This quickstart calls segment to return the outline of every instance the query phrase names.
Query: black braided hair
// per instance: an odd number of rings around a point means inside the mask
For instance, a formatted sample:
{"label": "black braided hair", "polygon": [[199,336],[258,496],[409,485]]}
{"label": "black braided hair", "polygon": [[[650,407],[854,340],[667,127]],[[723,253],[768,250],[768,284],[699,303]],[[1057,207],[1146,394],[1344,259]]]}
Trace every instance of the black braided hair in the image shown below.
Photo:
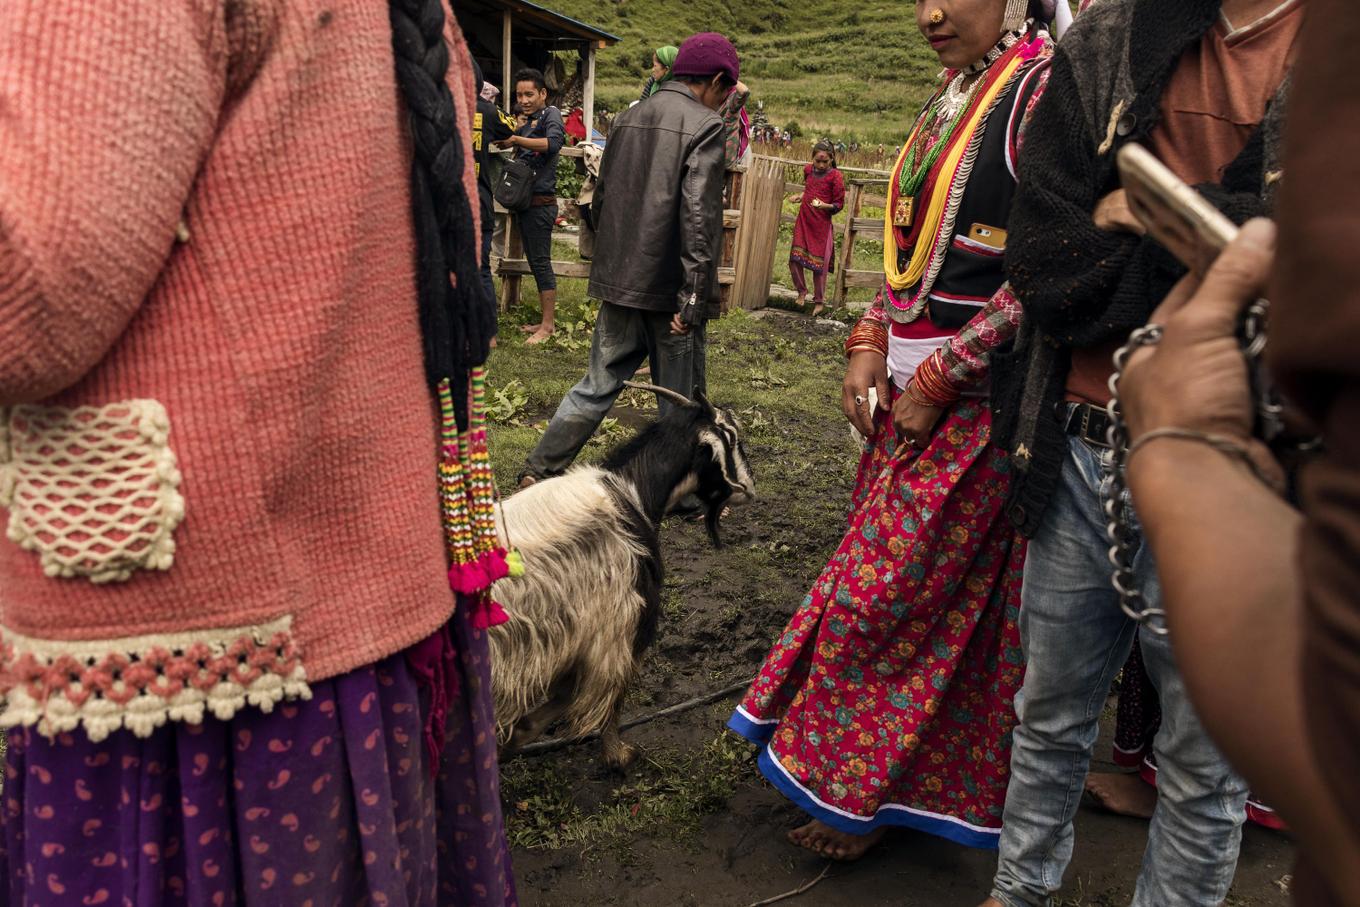
{"label": "black braided hair", "polygon": [[457,127],[459,112],[446,81],[450,58],[444,35],[445,16],[442,0],[389,0],[398,86],[408,110],[414,148],[411,178],[413,216],[417,243],[418,298],[427,378],[433,390],[444,378],[450,380],[458,425],[464,430],[468,423],[466,390],[470,369],[486,362],[496,329],[496,307],[481,283],[476,256],[479,245],[474,235],[472,207],[463,184],[464,154]]}

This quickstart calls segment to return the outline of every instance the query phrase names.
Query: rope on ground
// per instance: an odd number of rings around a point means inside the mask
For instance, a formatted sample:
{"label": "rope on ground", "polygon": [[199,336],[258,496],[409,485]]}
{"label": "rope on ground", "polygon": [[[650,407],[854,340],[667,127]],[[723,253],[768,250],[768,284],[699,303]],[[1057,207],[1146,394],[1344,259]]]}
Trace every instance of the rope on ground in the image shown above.
{"label": "rope on ground", "polygon": [[[656,712],[626,721],[620,725],[620,730],[626,730],[655,720],[709,704],[737,692],[746,690],[757,679],[754,677],[735,683],[714,692],[664,708]],[[514,756],[539,755],[565,748],[569,746],[598,739],[599,734],[591,734],[583,737],[571,739],[550,739],[530,744],[509,755]]]}
{"label": "rope on ground", "polygon": [[753,903],[748,907],[763,907],[799,896],[812,888],[822,881],[828,874],[833,864],[828,863],[821,873],[814,879],[791,891],[763,900]]}

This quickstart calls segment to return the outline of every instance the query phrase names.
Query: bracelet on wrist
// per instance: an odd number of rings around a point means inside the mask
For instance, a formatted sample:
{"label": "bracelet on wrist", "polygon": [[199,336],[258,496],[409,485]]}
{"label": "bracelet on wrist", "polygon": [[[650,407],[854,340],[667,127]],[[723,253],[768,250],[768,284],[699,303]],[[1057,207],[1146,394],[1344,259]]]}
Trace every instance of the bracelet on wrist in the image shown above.
{"label": "bracelet on wrist", "polygon": [[845,345],[845,354],[848,358],[853,352],[869,350],[879,353],[886,357],[888,350],[888,332],[884,326],[874,323],[861,320],[852,331]]}
{"label": "bracelet on wrist", "polygon": [[1276,478],[1267,474],[1252,456],[1247,446],[1236,439],[1223,435],[1176,427],[1164,427],[1146,432],[1131,443],[1123,459],[1126,470],[1136,454],[1155,441],[1169,439],[1188,441],[1207,447],[1247,466],[1252,475],[1277,494],[1282,491]]}
{"label": "bracelet on wrist", "polygon": [[911,383],[917,387],[915,400],[925,405],[944,407],[951,405],[957,401],[961,395],[950,381],[944,376],[938,353],[927,358],[918,368]]}

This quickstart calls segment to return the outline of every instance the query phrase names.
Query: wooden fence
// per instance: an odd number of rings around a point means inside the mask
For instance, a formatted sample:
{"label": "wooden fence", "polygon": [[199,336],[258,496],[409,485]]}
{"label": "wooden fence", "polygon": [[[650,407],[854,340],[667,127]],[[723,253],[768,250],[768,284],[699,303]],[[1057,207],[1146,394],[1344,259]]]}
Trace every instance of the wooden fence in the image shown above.
{"label": "wooden fence", "polygon": [[[718,275],[723,313],[734,307],[749,310],[765,307],[770,295],[772,273],[781,224],[794,222],[794,216],[783,214],[783,204],[790,186],[802,187],[801,178],[789,179],[790,172],[802,173],[803,162],[755,154],[750,168],[729,170],[724,193],[723,248]],[[881,262],[873,262],[869,268],[856,269],[854,259],[855,241],[861,237],[882,239],[884,219],[860,216],[864,207],[886,207],[886,198],[868,192],[886,183],[889,176],[885,171],[846,167],[844,172],[863,175],[848,178],[839,254],[832,290],[832,302],[844,306],[849,289],[877,289],[883,281]],[[497,217],[504,221],[506,247],[496,272],[502,279],[500,306],[504,311],[520,302],[521,281],[531,274],[515,219],[498,207]],[[591,262],[552,261],[553,273],[560,278],[590,279]],[[562,148],[562,156],[582,157],[581,148]]]}
{"label": "wooden fence", "polygon": [[749,310],[763,308],[769,300],[770,278],[779,232],[785,189],[785,167],[768,158],[757,157],[745,174],[741,205],[741,229],[737,232],[735,256],[738,274],[732,301],[734,307]]}
{"label": "wooden fence", "polygon": [[[891,175],[888,171],[865,168],[841,167],[842,172],[851,175],[846,181],[846,203],[842,213],[845,217],[840,230],[840,244],[831,301],[838,306],[846,304],[848,289],[878,289],[883,281],[882,263],[872,262],[866,269],[856,269],[854,261],[855,241],[862,237],[877,240],[883,236],[884,223],[882,218],[862,217],[864,207],[886,207],[886,197],[869,194],[874,188],[885,186]],[[782,213],[783,192],[791,188],[801,188],[804,162],[757,155],[757,159],[780,171],[784,178],[777,221],[772,230],[762,225],[768,232],[772,258],[780,224],[794,224],[796,216]],[[797,179],[786,179],[791,172],[798,173]],[[751,239],[758,244],[761,240]]]}
{"label": "wooden fence", "polygon": [[[737,169],[728,171],[724,188],[723,245],[718,275],[723,313],[730,309],[734,288],[738,281],[736,262],[737,235],[742,221],[741,200],[743,192],[744,171]],[[505,232],[505,255],[500,260],[496,272],[502,279],[500,305],[502,312],[519,303],[522,279],[532,273],[525,255],[522,239],[515,218],[497,205],[497,218],[502,222]],[[551,264],[555,275],[560,278],[589,279],[592,265],[589,261],[572,262],[553,260]],[[580,147],[564,147],[560,153],[566,157],[583,157]]]}

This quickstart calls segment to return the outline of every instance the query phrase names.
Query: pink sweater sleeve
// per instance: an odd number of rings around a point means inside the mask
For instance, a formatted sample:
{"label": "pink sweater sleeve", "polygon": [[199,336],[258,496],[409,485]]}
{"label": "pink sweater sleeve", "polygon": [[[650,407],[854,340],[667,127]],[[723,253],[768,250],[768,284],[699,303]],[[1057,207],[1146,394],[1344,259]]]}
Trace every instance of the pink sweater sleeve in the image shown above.
{"label": "pink sweater sleeve", "polygon": [[[460,134],[460,143],[464,153],[463,185],[468,197],[475,226],[472,236],[481,236],[480,206],[477,202],[478,195],[471,129],[476,110],[476,103],[479,86],[474,85],[470,53],[448,0],[443,0],[445,16],[445,38],[450,47],[450,61],[446,80],[454,98],[458,113],[457,127]],[[480,243],[478,254],[480,260]]]}
{"label": "pink sweater sleeve", "polygon": [[110,349],[147,295],[170,252],[191,186],[214,133],[224,90],[226,63],[223,0],[133,0],[114,4],[97,0],[10,0],[0,16],[0,406],[46,398],[78,382]]}

